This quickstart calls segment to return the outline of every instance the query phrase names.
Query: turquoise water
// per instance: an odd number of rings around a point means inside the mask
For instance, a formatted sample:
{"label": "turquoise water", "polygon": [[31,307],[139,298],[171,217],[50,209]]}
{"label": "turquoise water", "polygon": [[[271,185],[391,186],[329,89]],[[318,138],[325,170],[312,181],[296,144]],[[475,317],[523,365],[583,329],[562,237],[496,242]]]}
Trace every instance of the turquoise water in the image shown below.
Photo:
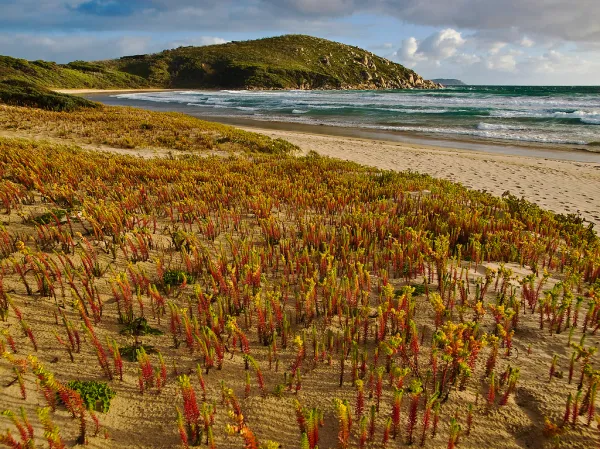
{"label": "turquoise water", "polygon": [[587,150],[600,152],[600,130],[600,87],[464,86],[431,91],[413,90],[381,91],[175,91],[119,94],[111,96],[111,103],[141,105],[150,103],[177,106],[177,110],[212,117],[233,117],[264,121],[275,121],[413,133],[444,138],[458,138],[462,137],[510,143],[526,142],[583,146]]}

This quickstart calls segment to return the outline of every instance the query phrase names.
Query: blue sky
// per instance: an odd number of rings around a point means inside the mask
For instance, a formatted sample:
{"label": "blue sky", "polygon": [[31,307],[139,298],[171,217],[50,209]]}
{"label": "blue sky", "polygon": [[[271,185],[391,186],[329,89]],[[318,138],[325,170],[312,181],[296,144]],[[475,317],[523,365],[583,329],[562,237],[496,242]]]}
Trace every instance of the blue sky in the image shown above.
{"label": "blue sky", "polygon": [[600,0],[265,0],[0,0],[0,54],[31,59],[42,59],[66,62],[78,59],[93,60],[160,51],[182,45],[203,45],[292,33],[308,34],[359,46],[412,68],[427,78],[459,78],[473,84],[600,84]]}

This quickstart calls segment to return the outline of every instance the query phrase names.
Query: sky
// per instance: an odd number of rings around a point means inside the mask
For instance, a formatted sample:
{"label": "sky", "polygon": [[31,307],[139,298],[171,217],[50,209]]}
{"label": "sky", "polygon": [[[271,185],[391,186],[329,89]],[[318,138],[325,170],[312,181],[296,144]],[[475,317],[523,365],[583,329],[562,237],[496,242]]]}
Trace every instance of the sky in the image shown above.
{"label": "sky", "polygon": [[64,63],[75,60],[99,60],[134,54],[151,53],[184,45],[206,45],[292,33],[307,34],[358,46],[411,68],[426,78],[457,78],[471,84],[572,85],[600,85],[600,0],[238,0],[0,0],[0,54],[29,59],[43,59]]}

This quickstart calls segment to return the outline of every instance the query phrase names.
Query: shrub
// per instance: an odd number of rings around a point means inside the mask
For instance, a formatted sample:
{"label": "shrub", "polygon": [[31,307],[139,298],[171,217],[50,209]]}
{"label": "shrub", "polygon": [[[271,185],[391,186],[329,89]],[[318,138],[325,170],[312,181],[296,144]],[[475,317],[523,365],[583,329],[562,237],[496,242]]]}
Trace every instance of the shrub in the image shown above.
{"label": "shrub", "polygon": [[164,273],[163,278],[163,282],[165,286],[175,286],[183,284],[184,282],[188,283],[192,283],[195,281],[194,276],[182,270],[169,270]]}
{"label": "shrub", "polygon": [[78,97],[54,92],[26,81],[14,79],[0,81],[0,103],[4,103],[9,105],[30,107],[54,111],[60,111],[69,112],[85,108],[100,108],[101,104]]}
{"label": "shrub", "polygon": [[94,381],[82,381],[76,380],[68,382],[67,386],[71,389],[77,391],[81,396],[89,410],[105,413],[109,411],[111,399],[116,395],[115,390],[112,389],[105,383]]}

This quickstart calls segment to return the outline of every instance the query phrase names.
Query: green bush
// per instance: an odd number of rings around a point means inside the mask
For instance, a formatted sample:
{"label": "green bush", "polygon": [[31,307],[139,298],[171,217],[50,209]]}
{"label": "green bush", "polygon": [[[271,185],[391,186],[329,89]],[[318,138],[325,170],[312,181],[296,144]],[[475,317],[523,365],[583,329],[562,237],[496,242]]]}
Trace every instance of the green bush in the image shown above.
{"label": "green bush", "polygon": [[22,106],[54,111],[64,111],[68,112],[78,110],[84,108],[99,108],[101,105],[83,98],[54,92],[26,81],[15,79],[0,81],[0,103],[16,106]]}
{"label": "green bush", "polygon": [[164,333],[160,330],[152,327],[148,325],[147,320],[143,317],[138,317],[132,322],[126,325],[125,328],[120,331],[120,334],[125,335],[141,336],[148,335],[161,335]]}
{"label": "green bush", "polygon": [[45,213],[37,217],[33,218],[33,221],[39,224],[46,225],[46,224],[55,223],[55,219],[58,219],[59,221],[66,216],[66,211],[61,209],[55,209]]}
{"label": "green bush", "polygon": [[67,386],[71,389],[76,391],[80,394],[88,409],[104,413],[108,412],[110,407],[110,403],[116,394],[114,390],[110,388],[107,384],[95,381],[82,381],[77,380],[68,382]]}
{"label": "green bush", "polygon": [[183,284],[185,280],[188,283],[193,283],[195,280],[194,276],[182,270],[170,270],[165,272],[163,278],[163,282],[165,286],[175,286]]}

